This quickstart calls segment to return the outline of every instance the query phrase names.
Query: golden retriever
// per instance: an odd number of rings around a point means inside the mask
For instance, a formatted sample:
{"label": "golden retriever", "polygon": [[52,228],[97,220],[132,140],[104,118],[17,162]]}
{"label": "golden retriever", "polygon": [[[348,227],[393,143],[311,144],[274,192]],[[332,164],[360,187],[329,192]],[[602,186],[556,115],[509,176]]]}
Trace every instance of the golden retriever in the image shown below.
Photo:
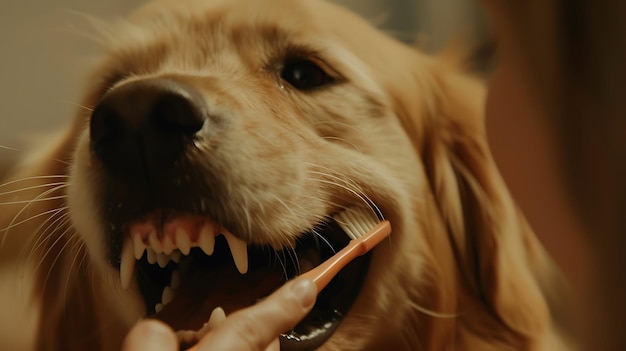
{"label": "golden retriever", "polygon": [[0,222],[7,237],[18,237],[27,244],[37,268],[37,295],[41,308],[37,345],[39,350],[118,350],[124,337],[137,320],[151,314],[179,330],[198,330],[217,305],[230,312],[254,303],[292,277],[319,263],[348,242],[332,217],[346,208],[364,206],[393,223],[391,237],[368,255],[353,262],[322,292],[311,315],[281,337],[282,350],[559,350],[568,348],[548,301],[558,275],[511,198],[490,156],[483,127],[484,86],[465,72],[460,61],[452,56],[431,57],[385,36],[358,17],[337,6],[316,0],[169,0],[150,3],[106,33],[107,53],[89,81],[77,117],[65,133],[22,162],[3,183]]}

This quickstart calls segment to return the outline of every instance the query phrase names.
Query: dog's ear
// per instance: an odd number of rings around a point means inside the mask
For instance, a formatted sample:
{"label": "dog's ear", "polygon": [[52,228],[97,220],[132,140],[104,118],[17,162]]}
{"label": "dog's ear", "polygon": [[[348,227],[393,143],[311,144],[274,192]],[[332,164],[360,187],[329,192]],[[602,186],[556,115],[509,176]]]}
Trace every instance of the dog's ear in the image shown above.
{"label": "dog's ear", "polygon": [[543,251],[524,218],[514,203],[499,173],[488,148],[484,123],[484,107],[486,91],[482,83],[443,61],[430,66],[429,92],[433,93],[428,99],[426,119],[412,121],[414,129],[421,131],[419,139],[414,142],[424,162],[426,177],[453,246],[462,282],[470,296],[465,300],[482,304],[494,320],[520,338],[521,343],[529,342],[548,328],[549,312],[538,282],[533,271],[543,257]]}
{"label": "dog's ear", "polygon": [[[41,258],[41,267],[38,271],[37,288],[41,297],[41,313],[37,344],[39,350],[99,350],[104,334],[99,330],[96,306],[100,303],[95,297],[92,284],[88,277],[81,261],[84,257],[76,238],[71,238],[69,234],[54,239],[42,241],[42,247],[44,254]],[[58,251],[63,248],[63,252]]]}
{"label": "dog's ear", "polygon": [[122,343],[122,339],[133,323],[133,319],[125,318],[109,302],[116,299],[120,300],[125,299],[108,285],[106,280],[99,276],[97,271],[92,269],[84,250],[86,250],[79,238],[68,234],[70,229],[65,228],[62,235],[41,243],[41,250],[49,254],[41,255],[41,267],[38,271],[37,288],[39,290],[41,309],[37,345],[37,350],[60,351],[80,351],[89,350],[100,351],[117,349]]}

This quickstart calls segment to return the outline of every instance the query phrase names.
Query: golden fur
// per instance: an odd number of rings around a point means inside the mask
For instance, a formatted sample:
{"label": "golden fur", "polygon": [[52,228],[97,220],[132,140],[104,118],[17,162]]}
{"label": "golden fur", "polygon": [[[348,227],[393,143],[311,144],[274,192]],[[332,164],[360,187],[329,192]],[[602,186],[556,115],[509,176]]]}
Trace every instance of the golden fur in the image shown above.
{"label": "golden fur", "polygon": [[[48,144],[13,171],[2,187],[1,205],[0,225],[9,237],[19,237],[33,252],[38,267],[38,296],[41,306],[38,346],[39,350],[117,350],[129,328],[143,314],[136,290],[123,291],[118,274],[105,260],[103,229],[106,225],[95,213],[100,165],[89,150],[88,112],[110,88],[151,77],[169,77],[193,86],[204,96],[212,110],[227,120],[218,140],[220,152],[209,157],[222,168],[232,204],[224,204],[237,223],[252,218],[250,228],[237,231],[244,240],[264,244],[284,244],[337,209],[362,201],[354,193],[372,199],[394,226],[390,240],[377,247],[363,289],[346,319],[322,350],[565,350],[546,297],[557,274],[508,193],[488,150],[483,122],[485,91],[482,83],[466,74],[454,58],[430,57],[384,36],[359,18],[336,6],[314,0],[187,0],[150,3],[107,34],[107,52],[90,81],[73,124],[57,141]],[[282,83],[274,70],[285,50],[300,47],[341,80],[337,84],[311,92],[299,92]]]}

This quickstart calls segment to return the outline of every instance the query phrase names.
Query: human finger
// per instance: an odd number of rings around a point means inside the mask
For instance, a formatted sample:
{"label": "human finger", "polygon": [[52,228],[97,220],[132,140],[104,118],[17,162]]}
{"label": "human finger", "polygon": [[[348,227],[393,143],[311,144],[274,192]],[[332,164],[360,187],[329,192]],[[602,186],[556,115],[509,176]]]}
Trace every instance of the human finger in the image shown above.
{"label": "human finger", "polygon": [[162,322],[152,319],[139,322],[136,326],[132,328],[130,332],[125,339],[122,347],[122,351],[142,351],[146,350],[157,351],[178,351],[178,342],[175,334],[172,329]]}
{"label": "human finger", "polygon": [[218,349],[225,351],[263,351],[275,341],[281,333],[295,326],[313,307],[317,294],[317,289],[313,281],[306,279],[296,279],[286,284],[264,300],[251,307],[236,312],[230,316],[217,328],[200,341],[194,350],[201,351],[206,351]]}

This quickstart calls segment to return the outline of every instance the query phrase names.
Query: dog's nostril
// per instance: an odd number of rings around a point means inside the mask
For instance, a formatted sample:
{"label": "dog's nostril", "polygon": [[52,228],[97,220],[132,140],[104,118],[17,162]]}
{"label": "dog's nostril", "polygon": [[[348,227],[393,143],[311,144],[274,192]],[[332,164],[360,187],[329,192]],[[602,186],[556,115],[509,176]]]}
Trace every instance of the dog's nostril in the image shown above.
{"label": "dog's nostril", "polygon": [[132,178],[142,178],[154,171],[169,167],[176,160],[195,137],[206,121],[207,109],[202,96],[189,85],[170,79],[161,78],[135,81],[116,88],[107,93],[96,106],[92,114],[90,124],[91,149],[110,171]]}
{"label": "dog's nostril", "polygon": [[204,123],[204,111],[200,110],[193,97],[185,91],[180,91],[176,94],[164,94],[156,100],[149,117],[155,128],[171,132],[179,132],[185,134],[193,134],[201,129]]}

